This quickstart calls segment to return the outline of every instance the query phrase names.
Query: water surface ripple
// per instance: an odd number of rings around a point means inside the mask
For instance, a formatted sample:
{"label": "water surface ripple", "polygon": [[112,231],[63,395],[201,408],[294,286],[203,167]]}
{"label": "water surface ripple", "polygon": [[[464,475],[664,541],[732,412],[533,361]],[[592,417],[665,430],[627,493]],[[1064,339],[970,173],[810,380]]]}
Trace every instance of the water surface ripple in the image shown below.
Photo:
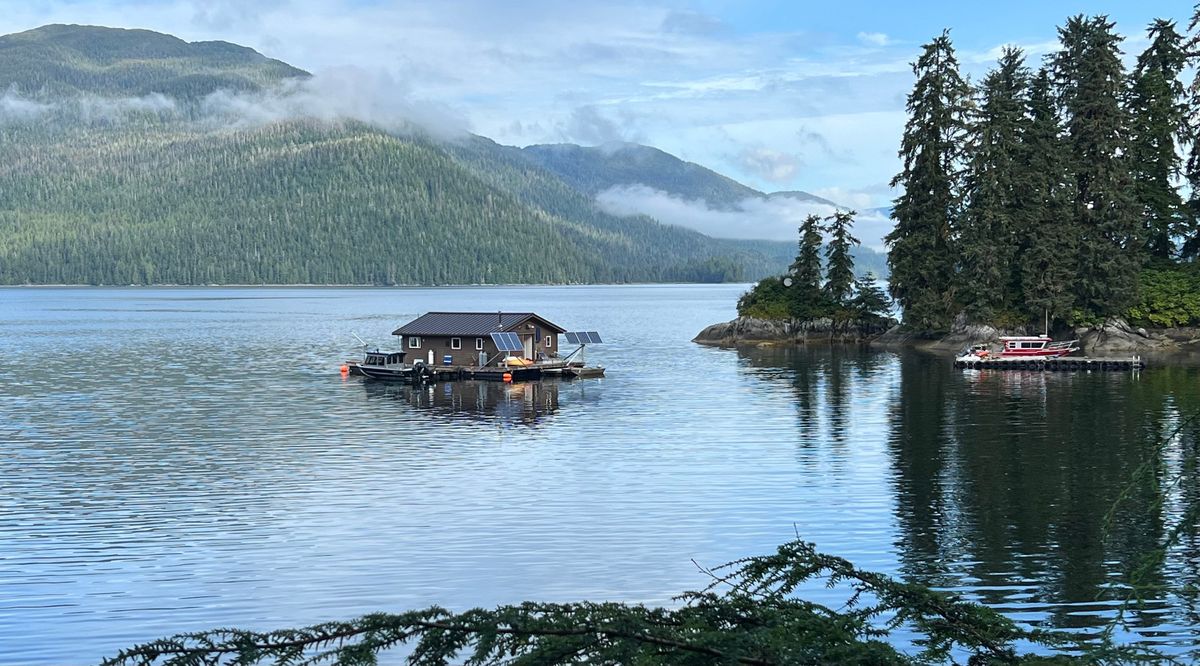
{"label": "water surface ripple", "polygon": [[[1109,528],[1102,518],[1145,453],[1147,440],[1200,407],[1197,372],[1188,368],[1105,375],[958,372],[936,357],[843,349],[717,350],[688,342],[706,324],[730,318],[742,285],[401,289],[0,289],[0,664],[94,663],[124,647],[168,634],[225,626],[265,629],[437,604],[459,609],[524,600],[630,600],[658,604],[705,583],[690,560],[711,564],[770,550],[796,533],[862,565],[968,594],[1032,625],[1092,630],[1112,617],[1116,605],[1097,596],[1164,534],[1167,522],[1200,497],[1196,475],[1171,492],[1167,507],[1155,517],[1148,493],[1136,494]],[[427,310],[534,310],[570,329],[600,329],[607,343],[588,354],[610,368],[606,379],[502,385],[467,382],[421,388],[342,379],[336,366],[356,353],[355,333],[386,348],[391,329]],[[1198,643],[1195,600],[1162,592],[1131,618],[1130,637],[1184,653]],[[1155,574],[1155,582],[1197,583],[1200,542],[1189,537]],[[1168,471],[1194,468],[1195,436],[1187,431],[1168,447]]]}

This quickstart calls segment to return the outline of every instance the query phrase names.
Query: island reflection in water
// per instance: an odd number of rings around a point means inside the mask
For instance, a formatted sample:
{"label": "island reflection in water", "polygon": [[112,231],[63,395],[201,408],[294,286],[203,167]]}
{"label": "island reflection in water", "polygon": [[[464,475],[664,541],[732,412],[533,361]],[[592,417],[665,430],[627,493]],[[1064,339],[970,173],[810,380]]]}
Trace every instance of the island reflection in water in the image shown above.
{"label": "island reflection in water", "polygon": [[[1093,630],[1108,623],[1127,594],[1128,573],[1143,564],[1185,514],[1200,508],[1200,474],[1196,474],[1198,433],[1185,419],[1200,412],[1200,388],[1194,368],[1157,368],[1150,373],[1073,373],[955,370],[944,358],[913,352],[890,354],[843,348],[739,349],[738,356],[766,381],[791,383],[804,458],[814,457],[813,449],[846,447],[848,426],[862,410],[857,397],[887,395],[885,456],[894,496],[895,546],[902,577],[968,595],[1035,627]],[[1195,647],[1200,619],[1195,590],[1200,588],[1200,533],[1185,524],[1183,538],[1143,578],[1145,605],[1130,612],[1130,630],[1161,643]],[[1130,486],[1137,469],[1149,458],[1161,471],[1149,482]],[[1169,438],[1161,456],[1150,455],[1158,438]]]}

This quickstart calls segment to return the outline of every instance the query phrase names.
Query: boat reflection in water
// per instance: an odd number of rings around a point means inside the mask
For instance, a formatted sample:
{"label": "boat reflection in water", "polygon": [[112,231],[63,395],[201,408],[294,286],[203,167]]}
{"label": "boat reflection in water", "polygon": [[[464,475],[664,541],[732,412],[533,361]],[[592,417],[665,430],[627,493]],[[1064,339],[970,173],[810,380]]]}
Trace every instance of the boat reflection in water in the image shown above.
{"label": "boat reflection in water", "polygon": [[464,380],[425,385],[375,382],[362,382],[363,388],[370,398],[390,399],[406,404],[416,410],[448,415],[531,425],[536,423],[558,411],[560,382],[555,380],[514,383],[502,383],[486,381]]}

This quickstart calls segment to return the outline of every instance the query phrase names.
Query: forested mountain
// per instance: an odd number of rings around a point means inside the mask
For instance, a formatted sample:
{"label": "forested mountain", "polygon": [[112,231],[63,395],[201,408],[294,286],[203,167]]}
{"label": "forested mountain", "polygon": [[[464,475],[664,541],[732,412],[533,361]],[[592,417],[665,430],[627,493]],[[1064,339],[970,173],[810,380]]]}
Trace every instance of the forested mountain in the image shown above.
{"label": "forested mountain", "polygon": [[156,93],[174,97],[195,98],[220,90],[251,90],[289,78],[310,76],[307,72],[262,55],[251,49],[221,41],[189,43],[172,36],[145,30],[130,30],[91,26],[47,25],[30,31],[0,36],[0,92],[14,88],[28,95],[43,97],[72,93],[139,96]]}
{"label": "forested mountain", "polygon": [[[277,84],[308,74],[248,49],[223,42],[189,43],[150,31],[68,26],[49,26],[0,38],[0,89],[8,91],[0,122],[0,284],[291,283],[397,284],[698,281],[753,279],[780,271],[794,258],[795,243],[718,239],[642,216],[620,217],[599,210],[592,190],[540,166],[527,152],[470,135],[456,140],[435,140],[412,128],[399,133],[359,122],[317,120],[293,111],[281,118],[204,117],[212,92],[284,96],[296,88]],[[724,184],[722,192],[755,191],[696,166]],[[653,149],[638,147],[638,154],[658,153],[661,162],[683,162]],[[146,104],[153,93],[170,103]]]}
{"label": "forested mountain", "polygon": [[612,143],[594,147],[587,147],[570,144],[545,144],[528,146],[521,151],[536,163],[554,173],[570,185],[592,196],[615,186],[642,185],[688,200],[700,200],[717,209],[730,210],[747,199],[776,198],[789,198],[835,206],[833,202],[802,191],[790,191],[765,194],[702,166],[686,161],[653,147],[632,143]]}

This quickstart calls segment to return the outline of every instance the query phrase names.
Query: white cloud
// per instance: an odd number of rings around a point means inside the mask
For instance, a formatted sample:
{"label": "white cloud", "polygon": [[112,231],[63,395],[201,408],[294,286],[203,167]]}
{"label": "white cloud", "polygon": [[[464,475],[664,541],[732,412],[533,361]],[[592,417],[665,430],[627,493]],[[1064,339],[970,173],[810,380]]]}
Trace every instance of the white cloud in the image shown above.
{"label": "white cloud", "polygon": [[892,41],[887,34],[876,32],[859,32],[857,35],[857,39],[865,44],[876,46],[888,46]]}
{"label": "white cloud", "polygon": [[[774,197],[770,199],[751,198],[742,201],[731,210],[715,209],[700,200],[688,200],[642,185],[624,185],[610,188],[597,195],[597,204],[608,213],[621,216],[646,215],[664,223],[692,229],[713,237],[795,241],[799,225],[810,213],[828,217],[836,210],[833,206],[787,197]],[[879,250],[883,249],[882,237],[891,230],[891,221],[877,214],[869,213],[856,217],[855,234],[866,246]]]}
{"label": "white cloud", "polygon": [[14,88],[10,88],[0,99],[0,122],[27,121],[33,120],[53,110],[53,106],[22,97]]}
{"label": "white cloud", "polygon": [[764,147],[755,147],[746,149],[737,155],[737,161],[743,168],[772,183],[785,183],[791,180],[799,170],[800,162],[795,156]]}
{"label": "white cloud", "polygon": [[406,131],[418,127],[439,138],[452,138],[463,135],[467,130],[467,120],[446,105],[412,98],[407,87],[384,72],[374,72],[355,67],[341,67],[319,73],[310,79],[294,79],[262,92],[241,92],[219,91],[207,96],[202,102],[202,109],[209,120],[232,125],[256,125],[292,119],[312,119],[327,122],[354,120],[365,122],[393,131]]}

